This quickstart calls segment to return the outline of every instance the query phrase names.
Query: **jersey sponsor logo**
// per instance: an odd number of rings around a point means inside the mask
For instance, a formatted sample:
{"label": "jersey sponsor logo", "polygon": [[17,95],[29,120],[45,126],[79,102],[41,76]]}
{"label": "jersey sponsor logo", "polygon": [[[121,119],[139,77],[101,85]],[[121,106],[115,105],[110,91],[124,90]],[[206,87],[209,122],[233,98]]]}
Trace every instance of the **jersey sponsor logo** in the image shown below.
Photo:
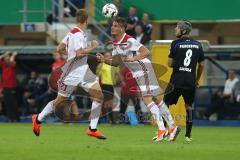
{"label": "jersey sponsor logo", "polygon": [[182,44],[184,45],[180,45],[179,48],[194,48],[199,49],[199,45],[189,44]]}

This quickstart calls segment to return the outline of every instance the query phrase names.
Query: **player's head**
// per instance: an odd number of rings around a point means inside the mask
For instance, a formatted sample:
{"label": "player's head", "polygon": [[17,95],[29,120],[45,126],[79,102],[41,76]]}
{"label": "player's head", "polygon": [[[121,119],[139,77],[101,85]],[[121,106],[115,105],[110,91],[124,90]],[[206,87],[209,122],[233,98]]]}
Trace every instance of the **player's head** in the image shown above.
{"label": "player's head", "polygon": [[76,16],[76,22],[82,24],[86,24],[87,26],[88,22],[88,14],[86,10],[84,9],[79,9],[78,11],[77,9]]}
{"label": "player's head", "polygon": [[115,36],[125,33],[125,32],[127,25],[126,20],[124,18],[118,17],[114,19],[113,20],[113,21],[111,29],[111,33],[114,37]]}
{"label": "player's head", "polygon": [[192,27],[192,26],[190,22],[186,20],[182,20],[178,22],[176,27],[175,30],[175,34],[177,38],[180,38],[184,35],[189,35],[190,31],[191,33]]}

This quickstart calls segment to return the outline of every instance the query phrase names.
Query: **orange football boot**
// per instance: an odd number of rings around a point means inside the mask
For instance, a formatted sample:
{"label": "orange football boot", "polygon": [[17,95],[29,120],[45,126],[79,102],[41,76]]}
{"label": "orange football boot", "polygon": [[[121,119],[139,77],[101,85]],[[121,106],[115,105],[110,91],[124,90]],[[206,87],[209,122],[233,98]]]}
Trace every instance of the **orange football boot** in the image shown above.
{"label": "orange football boot", "polygon": [[35,114],[36,115],[32,115],[32,129],[35,135],[38,136],[40,135],[40,132],[41,124],[38,124],[37,121],[37,115]]}
{"label": "orange football boot", "polygon": [[86,132],[87,135],[100,139],[104,140],[107,139],[99,130],[94,131],[96,132],[90,130],[89,128]]}

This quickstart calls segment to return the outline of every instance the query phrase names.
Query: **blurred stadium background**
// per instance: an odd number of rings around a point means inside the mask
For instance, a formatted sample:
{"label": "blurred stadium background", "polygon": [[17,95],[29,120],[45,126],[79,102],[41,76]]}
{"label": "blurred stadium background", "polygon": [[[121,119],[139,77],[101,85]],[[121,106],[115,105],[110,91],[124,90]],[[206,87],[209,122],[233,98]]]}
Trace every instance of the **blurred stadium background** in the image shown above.
{"label": "blurred stadium background", "polygon": [[[166,66],[168,50],[171,40],[175,39],[173,31],[177,21],[182,19],[186,19],[191,21],[193,25],[191,36],[196,39],[201,41],[204,45],[206,60],[206,65],[202,81],[202,85],[197,91],[194,114],[194,125],[215,125],[240,126],[240,105],[238,97],[239,92],[236,86],[232,91],[234,97],[233,101],[224,100],[223,105],[220,109],[216,109],[206,116],[207,109],[214,105],[214,96],[215,92],[224,88],[225,81],[228,77],[228,70],[231,68],[235,69],[238,77],[240,65],[239,61],[240,57],[240,13],[238,9],[240,5],[240,1],[234,0],[227,1],[207,0],[202,0],[195,3],[190,0],[179,1],[175,0],[166,1],[162,0],[120,0],[113,3],[120,3],[121,15],[125,17],[129,17],[129,8],[135,7],[137,11],[138,22],[142,22],[142,17],[144,13],[148,14],[152,28],[150,38],[145,44],[152,50],[152,59],[153,63]],[[16,61],[17,66],[16,71],[17,84],[16,91],[17,111],[16,110],[17,118],[12,121],[29,122],[29,115],[40,111],[44,105],[44,101],[37,103],[36,97],[48,92],[47,79],[52,70],[52,63],[55,61],[53,57],[57,45],[65,35],[75,24],[74,18],[76,9],[81,8],[86,8],[90,15],[89,28],[87,32],[89,39],[98,39],[101,43],[100,47],[93,54],[106,51],[105,42],[111,39],[108,30],[108,21],[101,15],[101,9],[104,4],[114,1],[104,0],[15,0],[10,1],[6,0],[1,0],[0,11],[0,52],[2,55],[6,52],[17,52]],[[9,121],[8,112],[8,106],[4,102],[4,86],[1,86],[1,92],[0,122],[4,122]],[[29,88],[30,72],[36,72],[41,82],[35,84],[40,90]],[[75,99],[81,111],[89,108],[89,100],[85,98]],[[170,108],[173,114],[179,114],[184,116],[184,109],[181,100],[177,107]],[[167,82],[171,71],[169,68],[164,74],[159,73],[159,78]],[[89,63],[94,71],[97,65],[95,61],[94,56],[90,56]],[[180,120],[176,120],[180,125],[184,125],[184,117]],[[131,104],[127,112],[135,111]],[[29,91],[32,94],[37,92],[35,96],[28,96]],[[142,106],[143,113],[148,111]],[[119,110],[115,107],[114,112]],[[156,68],[156,72],[161,72]]]}

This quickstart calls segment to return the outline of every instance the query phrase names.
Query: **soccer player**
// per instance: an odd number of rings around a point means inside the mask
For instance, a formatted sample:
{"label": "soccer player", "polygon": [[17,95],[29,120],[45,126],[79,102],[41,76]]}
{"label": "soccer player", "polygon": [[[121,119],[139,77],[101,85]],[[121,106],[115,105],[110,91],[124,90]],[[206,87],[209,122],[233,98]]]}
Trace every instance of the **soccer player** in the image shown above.
{"label": "soccer player", "polygon": [[[148,108],[152,114],[158,126],[158,136],[156,141],[161,141],[165,138],[167,131],[163,123],[162,117],[160,113],[164,112],[168,112],[170,117],[171,116],[169,111],[167,107],[163,108],[158,106],[159,102],[155,97],[161,94],[163,90],[159,86],[151,63],[152,62],[146,57],[150,55],[150,51],[135,39],[125,33],[126,27],[127,26],[125,20],[119,17],[115,19],[114,18],[111,30],[112,35],[115,39],[113,43],[114,47],[112,54],[112,59],[106,59],[102,54],[97,54],[98,60],[114,66],[122,65],[122,64],[126,65],[132,73],[138,84],[139,88],[143,101]],[[179,128],[175,125],[173,119],[171,119],[171,123],[169,123],[170,131],[170,141],[175,140],[179,132]]]}
{"label": "soccer player", "polygon": [[[178,22],[175,30],[175,34],[178,39],[172,42],[168,62],[168,66],[173,68],[173,70],[169,84],[173,86],[173,90],[165,94],[163,101],[161,103],[161,107],[166,106],[172,105],[177,103],[179,97],[182,95],[184,99],[186,110],[186,128],[185,141],[192,141],[191,135],[192,125],[192,112],[193,108],[192,105],[194,100],[195,92],[195,88],[199,86],[199,82],[204,66],[204,55],[201,43],[197,41],[190,38],[189,34],[192,28],[191,22],[183,20]],[[168,118],[164,114],[164,118],[168,123]],[[198,68],[197,66],[198,63]]]}
{"label": "soccer player", "polygon": [[87,27],[88,21],[88,15],[85,9],[81,9],[76,12],[76,16],[77,26],[70,31],[58,46],[57,51],[62,54],[67,54],[68,56],[67,61],[62,68],[62,73],[60,78],[57,83],[58,83],[58,94],[55,100],[49,102],[45,107],[40,114],[32,116],[32,129],[36,136],[40,136],[40,131],[41,123],[45,120],[46,116],[53,112],[55,108],[59,106],[62,102],[67,100],[74,90],[79,86],[89,93],[93,101],[92,104],[90,119],[91,117],[89,128],[86,133],[91,136],[101,139],[107,139],[100,131],[96,129],[100,114],[103,99],[103,95],[97,78],[91,71],[88,66],[87,61],[88,54],[98,46],[98,41],[93,40],[90,47],[87,46],[87,38],[85,32],[84,32]]}

